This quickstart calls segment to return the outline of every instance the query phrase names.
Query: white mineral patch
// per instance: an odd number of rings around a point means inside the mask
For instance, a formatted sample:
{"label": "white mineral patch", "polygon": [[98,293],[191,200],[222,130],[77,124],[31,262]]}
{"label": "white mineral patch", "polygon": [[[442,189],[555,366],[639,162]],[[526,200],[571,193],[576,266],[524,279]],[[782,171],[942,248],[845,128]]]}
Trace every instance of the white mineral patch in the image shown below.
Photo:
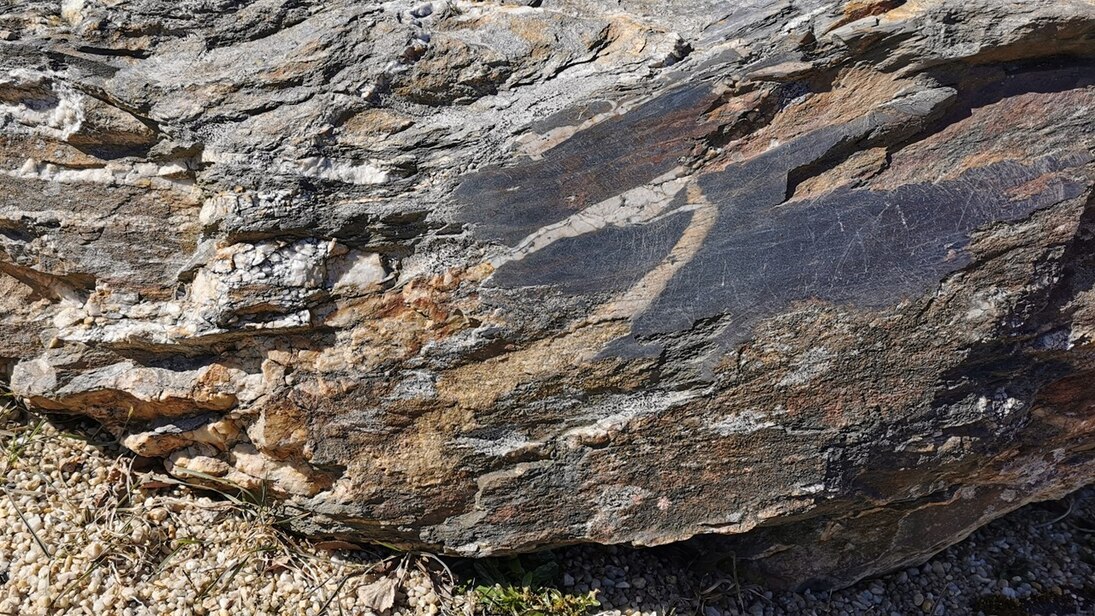
{"label": "white mineral patch", "polygon": [[83,95],[64,83],[59,81],[50,73],[20,69],[13,69],[0,77],[0,90],[7,88],[49,89],[51,99],[35,100],[29,99],[15,103],[0,103],[0,126],[4,126],[16,133],[35,134],[61,140],[65,140],[80,128],[83,120]]}
{"label": "white mineral patch", "polygon": [[1016,398],[1010,396],[1001,391],[999,395],[993,398],[989,398],[984,396],[979,397],[977,401],[977,407],[978,411],[984,414],[991,413],[1002,419],[1008,417],[1023,405],[1022,401]]}
{"label": "white mineral patch", "polygon": [[28,158],[15,175],[30,179],[38,179],[55,182],[80,182],[106,184],[115,184],[115,172],[108,167],[90,168],[82,168],[78,169],[61,167],[51,163],[43,163]]}
{"label": "white mineral patch", "polygon": [[310,157],[294,162],[288,162],[284,165],[288,173],[298,173],[305,176],[360,185],[382,184],[388,181],[388,173],[373,163],[357,163],[321,157]]}
{"label": "white mineral patch", "polygon": [[238,328],[240,330],[274,330],[303,328],[311,325],[312,319],[311,311],[307,309],[302,309],[279,317],[258,322],[246,323]]}
{"label": "white mineral patch", "polygon": [[204,201],[199,214],[199,221],[202,225],[207,226],[212,225],[222,220],[230,214],[239,211],[240,207],[239,201],[244,196],[228,193],[223,193],[209,197]]}
{"label": "white mineral patch", "polygon": [[806,12],[786,21],[782,27],[781,31],[785,33],[793,32],[803,24],[807,23],[815,17],[821,14],[827,10],[831,10],[831,6],[823,5],[811,11]]}
{"label": "white mineral patch", "polygon": [[456,438],[452,443],[455,447],[469,448],[479,454],[495,457],[499,457],[540,445],[541,443],[530,441],[524,433],[510,432],[496,439],[490,439],[467,437]]}
{"label": "white mineral patch", "polygon": [[85,0],[62,0],[61,5],[61,17],[71,25],[76,26],[82,18],[85,4]]}
{"label": "white mineral patch", "polygon": [[340,259],[332,259],[328,266],[328,284],[335,292],[356,292],[365,291],[375,288],[387,278],[387,274],[379,254],[369,253],[353,250]]}
{"label": "white mineral patch", "polygon": [[27,158],[18,169],[8,170],[0,170],[0,175],[62,183],[90,183],[117,186],[138,186],[159,189],[181,191],[197,195],[198,191],[189,179],[180,179],[178,171],[179,165],[173,163],[163,166],[151,163],[128,164],[118,163],[108,163],[102,167],[88,168],[71,168]]}
{"label": "white mineral patch", "polygon": [[179,162],[171,162],[160,166],[157,170],[157,175],[164,177],[185,177],[189,172],[189,168],[186,164]]}
{"label": "white mineral patch", "polygon": [[[329,287],[342,292],[367,292],[385,280],[387,274],[378,255],[349,249],[334,242],[309,238],[293,242],[275,241],[235,244],[219,249],[209,262],[197,269],[185,299],[180,301],[118,303],[122,299],[115,294],[94,295],[84,305],[60,311],[53,317],[59,340],[104,344],[135,342],[170,345],[235,331],[293,329],[311,326],[313,316],[308,303],[318,290]],[[241,300],[239,290],[245,287],[255,293],[251,303],[265,306],[260,318],[254,318],[247,309],[251,304]],[[213,211],[232,199],[228,198],[207,200],[206,207]],[[84,321],[87,316],[97,317],[91,327]]]}
{"label": "white mineral patch", "polygon": [[[111,344],[126,342],[171,345],[230,331],[214,323],[219,317],[239,309],[231,299],[232,289],[261,284],[268,288],[265,298],[283,307],[285,313],[269,315],[258,321],[243,319],[232,329],[245,330],[293,329],[311,325],[312,313],[301,302],[323,283],[326,269],[323,262],[327,253],[327,244],[313,240],[302,240],[292,244],[277,243],[239,244],[223,249],[211,263],[197,271],[184,301],[118,303],[122,299],[113,294],[102,297],[92,296],[83,307],[64,310],[53,317],[59,339],[77,342]],[[97,316],[94,326],[87,325],[84,316]]]}
{"label": "white mineral patch", "polygon": [[202,152],[201,161],[207,164],[219,164],[246,167],[253,167],[260,164],[265,167],[273,166],[278,172],[291,176],[303,176],[360,185],[374,185],[387,183],[389,179],[388,173],[383,167],[383,163],[377,160],[363,161],[342,160],[315,156],[292,160],[278,159],[272,162],[256,162],[253,157],[243,153],[219,150],[214,147]]}
{"label": "white mineral patch", "polygon": [[315,289],[322,286],[326,277],[325,261],[328,254],[328,244],[314,239],[304,239],[290,244],[279,242],[239,243],[220,250],[214,260],[198,272],[192,285],[191,296],[197,303],[220,303],[228,289],[254,284],[259,284],[287,289]]}
{"label": "white mineral patch", "polygon": [[138,341],[153,344],[175,344],[181,339],[192,337],[197,333],[193,325],[177,324],[171,322],[147,321],[126,319],[99,324],[92,328],[76,326],[69,326],[61,329],[58,334],[59,339],[72,342],[107,344]]}
{"label": "white mineral patch", "polygon": [[572,428],[564,432],[561,437],[573,443],[578,444],[588,439],[595,439],[606,437],[623,429],[629,422],[638,417],[657,414],[702,394],[702,392],[657,392],[641,395],[619,395],[609,396],[588,407],[588,415],[594,417],[601,416],[592,423]]}
{"label": "white mineral patch", "polygon": [[708,426],[722,436],[755,432],[762,429],[776,427],[776,423],[768,420],[768,415],[753,409],[749,409],[727,417]]}
{"label": "white mineral patch", "polygon": [[798,486],[791,492],[792,496],[802,496],[818,494],[825,490],[825,485],[821,483],[815,483],[811,484],[807,484]]}

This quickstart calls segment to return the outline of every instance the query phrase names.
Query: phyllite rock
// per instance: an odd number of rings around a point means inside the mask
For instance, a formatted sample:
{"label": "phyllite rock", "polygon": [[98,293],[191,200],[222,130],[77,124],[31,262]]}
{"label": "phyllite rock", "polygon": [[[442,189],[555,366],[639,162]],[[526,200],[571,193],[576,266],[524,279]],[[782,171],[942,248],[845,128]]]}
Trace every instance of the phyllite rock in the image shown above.
{"label": "phyllite rock", "polygon": [[39,410],[91,416],[139,455],[161,458],[174,475],[264,488],[307,513],[294,522],[304,532],[477,557],[585,542],[655,545],[695,538],[744,560],[773,585],[832,587],[923,560],[988,522],[1031,501],[1056,498],[1095,480],[1095,208],[1095,5],[1088,0],[608,1],[369,3],[350,0],[164,1],[65,0],[0,6],[0,373],[14,393]]}

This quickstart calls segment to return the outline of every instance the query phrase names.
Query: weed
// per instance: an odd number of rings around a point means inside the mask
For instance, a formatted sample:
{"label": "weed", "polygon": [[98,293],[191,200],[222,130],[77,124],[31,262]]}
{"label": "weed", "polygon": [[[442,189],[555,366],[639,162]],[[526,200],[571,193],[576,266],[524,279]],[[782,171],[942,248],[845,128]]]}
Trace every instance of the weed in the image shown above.
{"label": "weed", "polygon": [[[33,427],[28,431],[24,425],[14,430],[3,430],[3,436],[7,438],[4,472],[5,474],[20,461],[25,450],[41,433],[47,421],[42,417],[37,417]],[[0,417],[7,425],[14,425],[14,421],[22,416],[27,416],[27,412],[7,390],[0,390]]]}
{"label": "weed", "polygon": [[558,564],[550,554],[533,554],[522,557],[501,558],[475,561],[473,567],[476,579],[489,585],[512,585],[524,587],[537,588],[552,584],[560,574],[560,569]]}
{"label": "weed", "polygon": [[528,587],[494,585],[488,587],[480,586],[475,589],[476,604],[482,607],[482,612],[488,614],[496,614],[500,616],[582,616],[600,605],[595,596],[596,591],[591,591],[585,595],[572,595],[553,588],[534,590]]}
{"label": "weed", "polygon": [[1001,595],[987,595],[976,598],[973,602],[972,607],[975,612],[982,612],[988,616],[1028,616],[1028,612],[1019,600]]}
{"label": "weed", "polygon": [[477,561],[473,565],[477,579],[480,583],[472,587],[470,594],[475,612],[492,616],[581,616],[600,605],[595,591],[579,595],[569,594],[553,586],[554,581],[559,577],[560,568],[551,555],[535,555],[524,558],[512,558]]}

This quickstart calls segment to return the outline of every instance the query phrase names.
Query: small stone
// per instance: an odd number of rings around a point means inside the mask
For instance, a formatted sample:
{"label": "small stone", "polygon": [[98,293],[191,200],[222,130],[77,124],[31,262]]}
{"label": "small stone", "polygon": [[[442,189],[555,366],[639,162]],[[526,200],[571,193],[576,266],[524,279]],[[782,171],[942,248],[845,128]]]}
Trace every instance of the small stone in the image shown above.
{"label": "small stone", "polygon": [[411,10],[411,16],[418,18],[423,18],[428,16],[433,13],[433,8],[432,3],[428,2],[419,5]]}
{"label": "small stone", "polygon": [[562,580],[563,586],[568,587],[572,587],[575,585],[575,581],[572,575],[568,573],[563,573]]}

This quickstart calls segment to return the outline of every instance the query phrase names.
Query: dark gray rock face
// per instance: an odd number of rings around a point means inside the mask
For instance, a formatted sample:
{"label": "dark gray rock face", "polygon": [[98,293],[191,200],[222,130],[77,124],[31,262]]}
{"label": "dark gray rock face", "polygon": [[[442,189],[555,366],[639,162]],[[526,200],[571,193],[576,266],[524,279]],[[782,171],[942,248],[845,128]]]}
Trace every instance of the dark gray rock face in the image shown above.
{"label": "dark gray rock face", "polygon": [[924,559],[1000,515],[1034,500],[1056,498],[1094,480],[1095,158],[1095,6],[1089,0],[900,0],[693,2],[558,0],[531,7],[502,2],[392,3],[280,0],[196,3],[186,12],[160,0],[119,3],[68,0],[0,8],[0,29],[0,372],[15,393],[41,409],[93,416],[139,454],[165,458],[170,472],[268,488],[304,510],[300,530],[469,555],[498,554],[580,542],[655,544],[691,539],[745,558],[771,582],[832,587]]}

